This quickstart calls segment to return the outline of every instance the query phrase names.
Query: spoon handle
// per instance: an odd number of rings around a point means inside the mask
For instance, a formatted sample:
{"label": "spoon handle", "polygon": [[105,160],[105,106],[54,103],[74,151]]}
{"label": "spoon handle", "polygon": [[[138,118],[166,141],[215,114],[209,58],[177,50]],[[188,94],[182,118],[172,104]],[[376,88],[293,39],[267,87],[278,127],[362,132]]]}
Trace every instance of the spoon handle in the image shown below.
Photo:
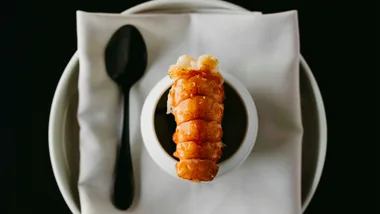
{"label": "spoon handle", "polygon": [[117,160],[114,187],[113,202],[116,208],[121,210],[125,210],[129,208],[133,201],[134,195],[134,178],[130,147],[129,128],[129,90],[124,91],[124,109],[123,128],[121,144]]}

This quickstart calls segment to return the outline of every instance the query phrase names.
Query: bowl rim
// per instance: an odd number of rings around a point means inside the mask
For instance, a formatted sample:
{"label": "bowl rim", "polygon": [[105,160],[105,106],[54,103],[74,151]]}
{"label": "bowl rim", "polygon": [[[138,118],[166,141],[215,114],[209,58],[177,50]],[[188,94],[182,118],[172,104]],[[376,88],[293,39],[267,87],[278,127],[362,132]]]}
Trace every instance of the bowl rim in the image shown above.
{"label": "bowl rim", "polygon": [[[165,91],[175,82],[166,76],[159,80],[151,90],[145,100],[142,109],[140,117],[140,128],[144,145],[149,154],[156,164],[167,173],[174,177],[179,178],[176,173],[175,166],[177,162],[171,155],[166,152],[159,141],[155,130],[154,119],[155,110],[158,103]],[[221,73],[224,78],[225,82],[229,84],[234,91],[238,94],[242,101],[247,114],[247,123],[246,132],[241,144],[235,153],[229,158],[218,164],[219,168],[219,171],[217,175],[214,179],[215,180],[226,174],[236,168],[244,162],[250,154],[255,145],[258,131],[258,118],[257,109],[254,100],[249,92],[241,82],[230,74],[221,70]]]}
{"label": "bowl rim", "polygon": [[[62,196],[69,208],[74,214],[80,214],[79,208],[75,203],[69,191],[69,188],[62,175],[67,169],[60,162],[64,161],[55,151],[57,150],[62,140],[56,138],[56,133],[60,133],[63,129],[60,121],[66,116],[66,111],[61,106],[66,95],[65,89],[75,74],[76,68],[79,64],[78,52],[76,50],[66,66],[60,78],[53,96],[49,119],[48,134],[48,143],[50,159],[53,173]],[[305,211],[314,195],[320,181],[325,162],[327,147],[327,124],[324,104],[320,90],[315,78],[309,66],[301,53],[300,59],[300,63],[310,84],[316,103],[319,136],[317,163],[311,187],[302,204],[302,211]],[[205,1],[199,0],[155,0],[139,4],[122,12],[121,14],[130,14],[159,9],[163,9],[167,6],[176,5],[183,8],[188,5],[192,5],[201,10],[206,8],[211,10],[216,9],[224,9],[227,11],[251,12],[248,10],[232,3],[215,0],[209,0]]]}

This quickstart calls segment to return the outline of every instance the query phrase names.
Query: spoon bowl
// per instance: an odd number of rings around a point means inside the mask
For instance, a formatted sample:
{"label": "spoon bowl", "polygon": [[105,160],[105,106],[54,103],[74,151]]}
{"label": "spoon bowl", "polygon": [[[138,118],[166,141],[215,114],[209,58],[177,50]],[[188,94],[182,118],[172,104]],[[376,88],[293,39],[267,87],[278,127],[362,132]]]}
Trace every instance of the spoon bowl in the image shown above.
{"label": "spoon bowl", "polygon": [[139,80],[144,74],[147,64],[147,50],[145,42],[141,34],[137,28],[131,25],[124,25],[115,32],[111,38],[108,44],[105,52],[106,62],[106,70],[111,79],[112,79],[120,86],[129,90],[131,86]]}

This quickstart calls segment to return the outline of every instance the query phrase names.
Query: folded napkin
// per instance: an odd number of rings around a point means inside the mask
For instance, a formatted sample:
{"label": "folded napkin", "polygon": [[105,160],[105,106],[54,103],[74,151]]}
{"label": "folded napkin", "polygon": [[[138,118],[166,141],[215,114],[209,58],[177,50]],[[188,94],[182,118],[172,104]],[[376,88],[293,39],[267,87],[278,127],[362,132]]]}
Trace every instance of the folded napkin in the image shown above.
{"label": "folded napkin", "polygon": [[[301,140],[303,131],[301,121],[299,87],[299,43],[297,11],[290,11],[272,14],[249,13],[235,14],[153,14],[127,15],[91,13],[77,11],[78,51],[80,63],[79,82],[79,100],[78,117],[80,128],[80,174],[78,184],[82,214],[110,214],[127,213],[150,214],[252,214],[301,214]],[[204,54],[215,55],[219,60],[221,69],[232,74],[243,82],[256,102],[259,118],[259,131],[256,145],[251,155],[241,166],[212,182],[198,184],[172,177],[160,169],[149,156],[143,145],[139,122],[142,105],[148,93],[157,82],[166,75],[169,67],[182,54],[188,54],[194,57]],[[111,36],[123,24],[133,24],[140,30],[147,44],[148,52],[148,65],[144,77],[132,87],[130,94],[130,124],[137,124],[130,127],[131,145],[137,188],[136,199],[131,209],[124,212],[115,209],[110,201],[117,144],[120,140],[123,98],[116,85],[107,75],[105,70],[104,53],[105,47]]]}

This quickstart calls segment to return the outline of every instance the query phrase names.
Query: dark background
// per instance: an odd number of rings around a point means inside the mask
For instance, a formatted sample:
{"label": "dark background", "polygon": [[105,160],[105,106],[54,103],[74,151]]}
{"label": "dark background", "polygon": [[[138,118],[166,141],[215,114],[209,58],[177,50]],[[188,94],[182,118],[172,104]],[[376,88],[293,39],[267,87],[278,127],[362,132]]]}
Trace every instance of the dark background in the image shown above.
{"label": "dark background", "polygon": [[[375,159],[373,154],[375,142],[380,142],[375,137],[378,115],[375,102],[378,79],[375,72],[380,70],[373,65],[379,62],[375,28],[380,24],[375,22],[375,5],[367,1],[345,2],[313,0],[298,1],[290,0],[230,0],[234,3],[249,9],[266,13],[297,9],[299,13],[299,21],[301,44],[301,53],[309,64],[319,85],[325,104],[328,123],[328,145],[326,163],[319,186],[306,214],[333,213],[376,213],[375,208],[378,204],[378,185],[375,181]],[[2,192],[5,199],[1,201],[0,213],[37,213],[66,214],[70,213],[57,187],[51,168],[48,151],[48,123],[50,107],[55,88],[64,69],[76,49],[76,10],[83,10],[93,12],[119,12],[144,1],[138,0],[110,0],[97,2],[85,0],[77,1],[15,1],[2,4],[1,23],[1,72],[0,81],[2,101],[1,112],[2,153],[1,157],[3,168],[1,175],[5,179]]]}

